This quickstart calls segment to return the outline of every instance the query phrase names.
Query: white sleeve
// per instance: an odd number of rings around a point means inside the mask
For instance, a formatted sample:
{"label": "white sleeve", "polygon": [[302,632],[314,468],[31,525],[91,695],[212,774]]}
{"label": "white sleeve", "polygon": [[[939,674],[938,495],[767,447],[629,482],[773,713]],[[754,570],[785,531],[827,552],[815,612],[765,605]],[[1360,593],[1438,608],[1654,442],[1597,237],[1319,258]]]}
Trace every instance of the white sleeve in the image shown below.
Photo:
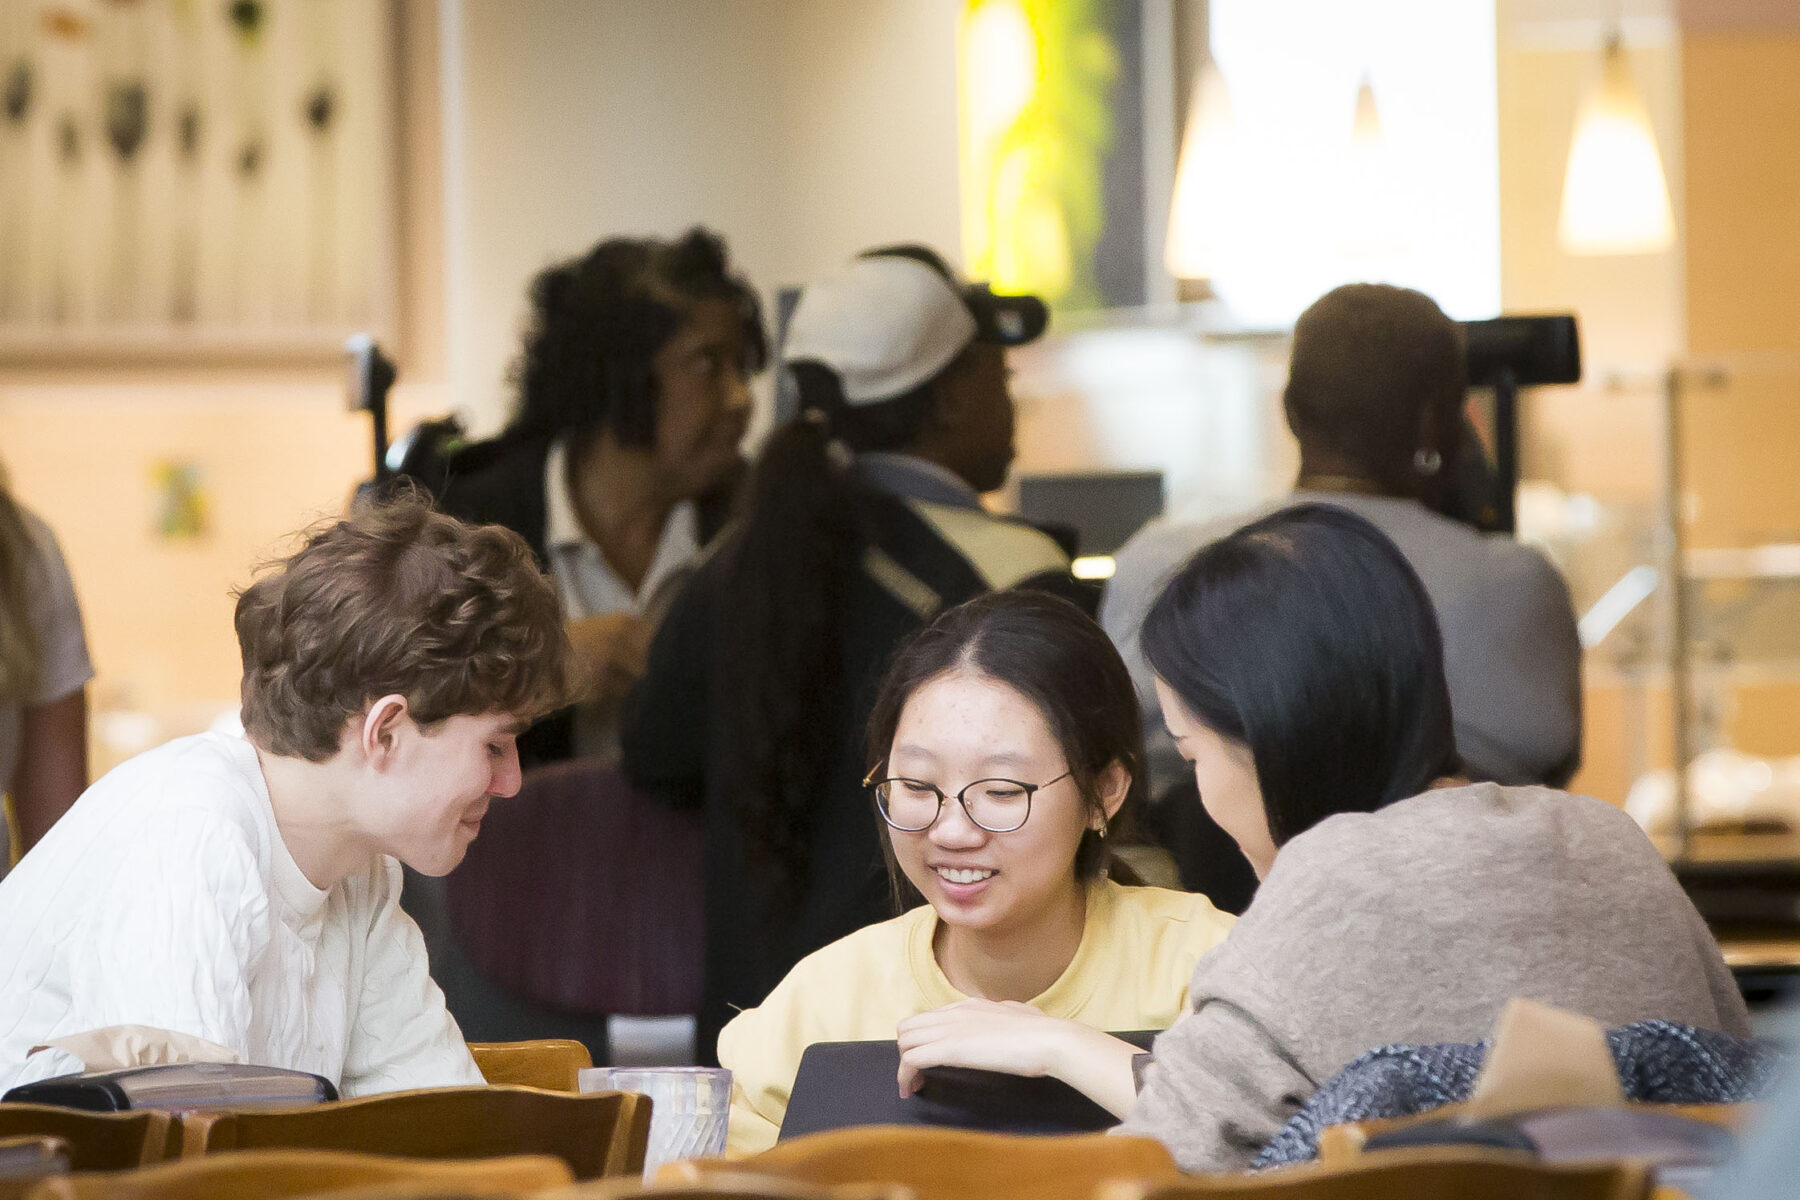
{"label": "white sleeve", "polygon": [[94,675],[86,643],[82,619],[73,584],[53,533],[40,519],[24,514],[37,551],[28,568],[28,614],[40,654],[39,683],[29,702],[35,705],[48,704],[72,694],[89,681]]}
{"label": "white sleeve", "polygon": [[484,1082],[439,988],[430,977],[426,946],[417,924],[399,906],[402,878],[399,864],[385,859],[372,875],[371,911],[361,983],[350,982],[359,999],[350,1030],[340,1091],[345,1097],[421,1087],[480,1085]]}
{"label": "white sleeve", "polygon": [[[108,878],[72,877],[61,882],[64,888],[92,888],[101,893],[72,928],[58,953],[64,958],[69,991],[66,1011],[47,1036],[59,1037],[117,1025],[141,1025],[187,1034],[226,1046],[248,1062],[251,1013],[248,978],[267,943],[268,900],[257,858],[242,830],[203,811],[178,809],[132,833]],[[58,1051],[31,1056],[20,1080],[41,1078],[77,1068]]]}

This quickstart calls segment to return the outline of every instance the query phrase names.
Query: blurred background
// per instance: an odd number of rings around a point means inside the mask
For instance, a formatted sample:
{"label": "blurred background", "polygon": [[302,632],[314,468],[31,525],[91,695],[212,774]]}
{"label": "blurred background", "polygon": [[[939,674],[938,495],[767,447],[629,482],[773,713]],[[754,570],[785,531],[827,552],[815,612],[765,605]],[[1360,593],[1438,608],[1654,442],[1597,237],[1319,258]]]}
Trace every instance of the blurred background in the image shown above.
{"label": "blurred background", "polygon": [[[1744,793],[1799,801],[1800,593],[1800,38],[1800,9],[1788,0],[255,0],[3,0],[0,15],[0,451],[15,494],[56,528],[78,587],[98,675],[91,692],[94,771],[233,709],[238,678],[230,590],[307,519],[337,510],[371,469],[368,418],[348,406],[341,345],[350,332],[372,333],[398,362],[394,428],[455,410],[480,434],[503,421],[529,277],[607,235],[715,228],[768,300],[876,243],[929,242],[999,289],[1039,290],[1053,305],[1052,336],[1015,356],[1021,451],[1008,504],[1097,472],[1155,473],[1167,511],[1202,517],[1285,491],[1296,461],[1279,409],[1288,327],[1305,304],[1339,281],[1381,279],[1426,290],[1455,318],[1567,311],[1581,324],[1584,382],[1522,395],[1519,535],[1544,545],[1569,576],[1586,643],[1586,764],[1573,787],[1651,811],[1675,790],[1663,770],[1685,755]],[[1099,571],[1123,532],[1085,547]],[[762,379],[763,428],[776,390]]]}

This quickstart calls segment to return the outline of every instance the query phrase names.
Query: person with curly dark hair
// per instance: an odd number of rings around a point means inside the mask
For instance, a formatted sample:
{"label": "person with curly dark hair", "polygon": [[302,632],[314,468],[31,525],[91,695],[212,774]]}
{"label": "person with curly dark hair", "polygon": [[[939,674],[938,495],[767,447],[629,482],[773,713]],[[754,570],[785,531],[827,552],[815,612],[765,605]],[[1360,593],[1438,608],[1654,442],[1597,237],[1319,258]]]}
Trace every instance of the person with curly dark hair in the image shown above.
{"label": "person with curly dark hair", "polygon": [[497,526],[473,527],[433,511],[421,497],[403,496],[315,528],[297,551],[239,593],[234,620],[243,663],[241,736],[215,731],[178,739],[125,762],[87,790],[0,886],[0,1089],[84,1068],[83,1037],[129,1025],[203,1060],[249,1062],[322,1074],[347,1095],[484,1082],[429,970],[421,930],[399,906],[403,867],[442,876],[461,862],[493,800],[518,792],[521,775],[515,736],[530,720],[563,703],[569,650],[556,593],[519,535]]}
{"label": "person with curly dark hair", "polygon": [[516,369],[517,405],[511,422],[496,439],[461,448],[448,459],[442,479],[425,478],[444,511],[470,521],[500,523],[523,535],[557,582],[582,678],[582,703],[535,726],[520,743],[528,765],[613,749],[617,701],[642,672],[652,629],[676,582],[725,522],[744,467],[739,448],[750,413],[749,379],[764,365],[767,347],[758,297],[732,266],[723,240],[697,227],[677,239],[613,238],[538,275],[531,289],[531,320]]}

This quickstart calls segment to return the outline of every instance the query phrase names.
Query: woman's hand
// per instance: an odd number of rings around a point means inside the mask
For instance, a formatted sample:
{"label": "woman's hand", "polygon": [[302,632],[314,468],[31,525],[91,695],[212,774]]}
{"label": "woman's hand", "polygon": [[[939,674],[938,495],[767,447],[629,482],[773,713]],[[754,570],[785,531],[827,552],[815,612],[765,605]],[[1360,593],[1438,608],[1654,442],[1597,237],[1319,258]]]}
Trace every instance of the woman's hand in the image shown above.
{"label": "woman's hand", "polygon": [[918,1092],[925,1068],[943,1066],[976,1068],[1024,1076],[1050,1076],[1068,1083],[1117,1115],[1125,1116],[1136,1099],[1130,1063],[1137,1048],[1078,1022],[1050,1017],[1029,1004],[969,999],[905,1019],[896,1028],[901,1057],[897,1083],[902,1097]]}

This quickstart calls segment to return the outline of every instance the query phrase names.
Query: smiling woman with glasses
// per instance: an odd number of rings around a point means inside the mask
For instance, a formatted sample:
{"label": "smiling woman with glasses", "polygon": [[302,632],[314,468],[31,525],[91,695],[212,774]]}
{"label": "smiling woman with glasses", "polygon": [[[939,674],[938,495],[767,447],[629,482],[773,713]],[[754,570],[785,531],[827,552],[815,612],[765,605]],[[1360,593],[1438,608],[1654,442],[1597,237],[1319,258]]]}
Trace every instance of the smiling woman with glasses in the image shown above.
{"label": "smiling woman with glasses", "polygon": [[1107,636],[1075,606],[1045,594],[1015,590],[991,595],[950,610],[902,646],[875,700],[866,741],[873,763],[863,781],[880,822],[900,917],[845,937],[803,960],[759,1007],[742,1012],[719,1037],[719,1061],[735,1072],[730,1147],[737,1154],[767,1148],[781,1126],[801,1054],[811,1043],[897,1039],[901,1050],[900,1093],[917,1092],[925,1069],[952,1065],[1061,1079],[1116,1112],[1130,1103],[1135,1047],[1104,1032],[1165,1028],[1185,1007],[1187,981],[1200,955],[1224,939],[1232,921],[1201,895],[1124,885],[1108,849],[1128,835],[1143,801],[1141,727],[1130,677]]}

